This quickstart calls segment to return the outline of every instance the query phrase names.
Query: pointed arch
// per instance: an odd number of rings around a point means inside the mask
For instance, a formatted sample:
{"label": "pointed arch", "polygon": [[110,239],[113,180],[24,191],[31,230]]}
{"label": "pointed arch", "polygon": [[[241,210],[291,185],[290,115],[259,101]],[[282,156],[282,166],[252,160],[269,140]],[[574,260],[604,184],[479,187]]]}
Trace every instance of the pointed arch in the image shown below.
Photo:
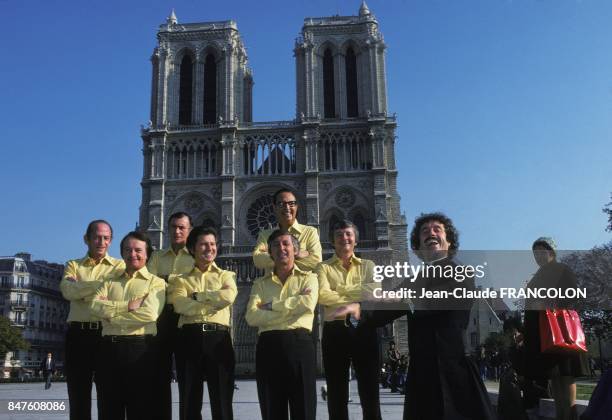
{"label": "pointed arch", "polygon": [[334,224],[346,218],[343,211],[336,207],[333,207],[326,210],[324,216],[321,220],[321,241],[328,244],[333,250],[333,244],[329,238]]}
{"label": "pointed arch", "polygon": [[331,48],[325,48],[323,55],[323,92],[324,118],[336,118],[335,105],[334,67],[334,56]]}
{"label": "pointed arch", "polygon": [[212,124],[216,122],[217,114],[217,60],[215,55],[212,51],[208,51],[204,60],[204,93],[203,116],[203,122],[206,124]]}
{"label": "pointed arch", "polygon": [[358,117],[358,99],[357,66],[357,58],[354,50],[352,46],[349,46],[346,51],[345,58],[345,68],[346,76],[345,74],[346,86],[346,103],[347,115],[349,118],[354,117]]}
{"label": "pointed arch", "polygon": [[192,111],[193,71],[194,63],[190,54],[184,54],[180,62],[179,81],[179,124],[184,125],[192,124]]}

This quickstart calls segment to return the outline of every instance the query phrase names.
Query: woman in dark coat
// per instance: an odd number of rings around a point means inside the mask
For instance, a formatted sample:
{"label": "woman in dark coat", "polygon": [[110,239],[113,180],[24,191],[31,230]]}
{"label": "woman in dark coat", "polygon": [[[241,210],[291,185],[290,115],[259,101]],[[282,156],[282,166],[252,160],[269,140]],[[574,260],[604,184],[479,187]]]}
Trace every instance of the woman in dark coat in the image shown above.
{"label": "woman in dark coat", "polygon": [[[525,302],[525,316],[524,320],[525,336],[525,378],[531,382],[532,389],[546,388],[547,382],[551,380],[552,395],[555,401],[556,419],[561,420],[576,419],[577,415],[575,403],[576,397],[576,390],[575,377],[587,374],[584,358],[577,354],[545,354],[541,352],[539,320],[540,313],[547,308],[565,308],[572,302],[554,301],[543,301],[530,299]],[[556,261],[556,245],[552,238],[542,237],[533,242],[532,249],[536,262],[540,268],[526,286],[531,289],[544,288],[555,288],[564,289],[577,287],[577,282],[574,274],[568,266]],[[527,406],[538,401],[536,399],[532,401],[527,401]]]}
{"label": "woman in dark coat", "polygon": [[[364,311],[361,322],[365,325],[383,325],[407,314],[408,328],[409,362],[404,413],[403,420],[481,420],[494,419],[495,415],[486,391],[475,364],[465,353],[463,338],[468,324],[472,300],[461,299],[456,301],[435,299],[415,301],[415,311],[397,310],[386,310]],[[458,247],[458,234],[450,219],[440,213],[430,213],[417,218],[411,234],[411,247],[428,266],[439,266],[444,270],[453,269],[458,265],[452,258]],[[415,282],[403,286],[415,285],[420,288],[416,292],[419,297],[422,285],[428,290],[451,290],[457,287],[474,288],[473,278],[469,278],[460,283],[455,278],[432,276],[417,278]]]}

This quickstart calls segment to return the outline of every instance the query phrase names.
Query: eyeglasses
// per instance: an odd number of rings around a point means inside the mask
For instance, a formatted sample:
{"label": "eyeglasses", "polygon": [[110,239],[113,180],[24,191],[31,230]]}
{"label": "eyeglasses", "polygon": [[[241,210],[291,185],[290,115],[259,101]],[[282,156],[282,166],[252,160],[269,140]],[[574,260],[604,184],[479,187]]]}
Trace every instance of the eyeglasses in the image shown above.
{"label": "eyeglasses", "polygon": [[297,201],[287,201],[285,202],[277,202],[276,205],[278,207],[282,207],[280,208],[287,207],[293,208],[297,206]]}

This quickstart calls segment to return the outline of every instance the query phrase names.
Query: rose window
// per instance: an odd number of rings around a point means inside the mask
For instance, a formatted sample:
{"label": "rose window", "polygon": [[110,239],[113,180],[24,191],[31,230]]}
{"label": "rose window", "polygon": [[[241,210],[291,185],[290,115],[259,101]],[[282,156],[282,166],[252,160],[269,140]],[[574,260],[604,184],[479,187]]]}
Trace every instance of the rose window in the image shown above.
{"label": "rose window", "polygon": [[276,217],[274,213],[273,199],[272,195],[268,194],[259,198],[252,203],[247,212],[246,223],[249,231],[254,238],[256,238],[260,230],[268,229],[276,225]]}

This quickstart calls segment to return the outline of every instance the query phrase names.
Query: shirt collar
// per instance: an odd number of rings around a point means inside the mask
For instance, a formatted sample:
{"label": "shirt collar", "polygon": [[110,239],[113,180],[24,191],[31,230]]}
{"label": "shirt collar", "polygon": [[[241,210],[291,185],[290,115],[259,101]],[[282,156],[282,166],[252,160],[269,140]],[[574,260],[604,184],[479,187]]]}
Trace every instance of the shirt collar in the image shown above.
{"label": "shirt collar", "polygon": [[[300,224],[296,219],[294,223],[288,228],[288,232],[294,234],[301,234],[304,228],[304,225]],[[278,224],[270,231],[278,230],[282,229],[281,228],[279,224]]]}
{"label": "shirt collar", "polygon": [[175,253],[173,248],[171,246],[164,250],[162,250],[162,254],[164,255],[171,254],[174,256],[178,256],[180,254],[185,254],[185,253],[189,254],[188,250],[187,250],[186,246],[183,247],[179,249],[178,253]]}
{"label": "shirt collar", "polygon": [[291,232],[293,231],[299,233],[297,234],[301,234],[303,230],[304,226],[299,223],[296,218],[294,223],[289,227],[288,231]]}
{"label": "shirt collar", "polygon": [[[334,254],[331,258],[331,263],[334,264],[342,265],[342,260],[338,257],[336,253],[334,253]],[[361,264],[362,260],[354,254],[351,257],[350,262],[351,260],[351,265],[356,264]]]}
{"label": "shirt collar", "polygon": [[139,278],[147,280],[151,277],[151,276],[145,264],[145,266],[135,272],[132,277],[128,277],[127,271],[124,271],[123,275],[122,276],[125,280],[129,280],[131,278]]}
{"label": "shirt collar", "polygon": [[101,263],[109,265],[113,265],[113,263],[108,255],[109,254],[105,254],[98,263],[96,263],[94,258],[90,257],[88,253],[87,253],[84,258],[84,265],[87,266],[94,266]]}
{"label": "shirt collar", "polygon": [[222,269],[216,265],[217,264],[213,261],[207,268],[205,271],[200,270],[195,264],[194,267],[192,271],[198,273],[202,274],[210,272],[214,272],[218,273],[222,271]]}
{"label": "shirt collar", "polygon": [[[294,266],[288,278],[287,279],[295,275],[302,274],[306,273],[294,264]],[[280,280],[278,276],[275,274],[273,269],[269,272],[268,276],[275,282],[280,283],[278,284],[283,284]]]}

